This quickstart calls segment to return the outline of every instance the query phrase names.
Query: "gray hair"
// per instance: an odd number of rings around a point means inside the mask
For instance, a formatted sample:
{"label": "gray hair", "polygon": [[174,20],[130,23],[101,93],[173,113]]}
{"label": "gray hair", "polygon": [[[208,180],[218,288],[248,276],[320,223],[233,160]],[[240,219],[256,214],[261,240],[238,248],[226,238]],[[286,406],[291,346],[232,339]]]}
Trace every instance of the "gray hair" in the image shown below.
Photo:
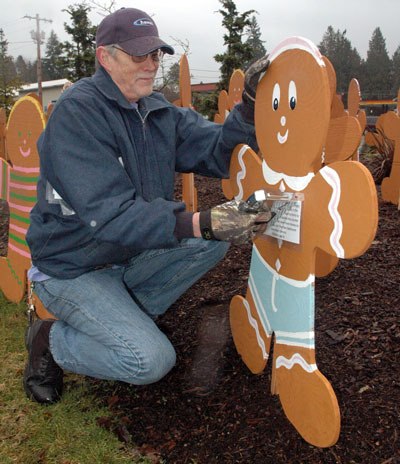
{"label": "gray hair", "polygon": [[[117,50],[118,49],[114,47],[119,47],[118,44],[108,44],[110,45],[105,45],[103,46],[107,53],[114,57],[116,54]],[[95,63],[95,67],[96,71],[100,66],[100,62],[99,64],[98,60],[96,56]]]}
{"label": "gray hair", "polygon": [[108,53],[112,56],[115,56],[117,51],[117,48],[114,47],[118,47],[119,48],[118,44],[108,44],[110,45],[105,45],[104,47],[107,52]]}

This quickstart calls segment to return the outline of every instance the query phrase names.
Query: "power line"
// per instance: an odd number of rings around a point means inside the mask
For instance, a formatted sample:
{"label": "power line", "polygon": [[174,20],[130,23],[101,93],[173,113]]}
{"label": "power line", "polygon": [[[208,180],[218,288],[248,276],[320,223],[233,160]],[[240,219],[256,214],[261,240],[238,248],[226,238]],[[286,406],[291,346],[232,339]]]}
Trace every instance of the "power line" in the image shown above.
{"label": "power line", "polygon": [[190,70],[204,72],[208,72],[219,73],[219,71],[217,70],[208,70],[202,69],[190,68]]}
{"label": "power line", "polygon": [[12,42],[8,42],[7,40],[8,45],[18,44],[33,43],[32,39],[31,41],[24,41]]}
{"label": "power line", "polygon": [[17,22],[21,20],[22,19],[24,18],[19,18],[17,19],[16,19],[7,23],[3,23],[0,27],[2,28],[8,26]]}

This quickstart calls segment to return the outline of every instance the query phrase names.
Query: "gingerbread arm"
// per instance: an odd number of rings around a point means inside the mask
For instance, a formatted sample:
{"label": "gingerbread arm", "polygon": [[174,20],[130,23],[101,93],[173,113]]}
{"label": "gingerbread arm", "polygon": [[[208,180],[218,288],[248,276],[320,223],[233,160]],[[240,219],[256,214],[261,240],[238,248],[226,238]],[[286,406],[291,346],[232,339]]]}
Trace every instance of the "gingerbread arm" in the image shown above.
{"label": "gingerbread arm", "polygon": [[315,179],[315,184],[323,185],[323,194],[318,198],[326,204],[318,206],[323,210],[324,218],[323,233],[318,246],[330,254],[339,258],[352,258],[362,255],[369,247],[376,233],[378,218],[378,209],[376,188],[372,177],[367,168],[357,161],[347,161],[345,162],[336,162],[320,170]]}
{"label": "gingerbread arm", "polygon": [[353,78],[350,82],[348,92],[348,112],[350,116],[355,117],[358,121],[360,125],[361,131],[363,133],[365,129],[366,125],[366,115],[365,110],[360,110],[361,94],[360,87],[359,83],[357,79]]}
{"label": "gingerbread arm", "polygon": [[8,201],[8,193],[9,169],[10,167],[6,160],[0,157],[0,199]]}
{"label": "gingerbread arm", "polygon": [[341,161],[350,158],[357,149],[361,139],[362,132],[360,124],[356,117],[346,115],[338,118],[331,119],[326,142],[325,153],[325,163],[329,164],[335,161]]}
{"label": "gingerbread arm", "polygon": [[262,168],[262,159],[248,146],[240,143],[234,150],[232,154],[230,166],[230,178],[224,182],[224,194],[229,199],[234,198],[239,200],[242,199],[246,199],[257,190],[265,188],[266,183],[263,177]]}

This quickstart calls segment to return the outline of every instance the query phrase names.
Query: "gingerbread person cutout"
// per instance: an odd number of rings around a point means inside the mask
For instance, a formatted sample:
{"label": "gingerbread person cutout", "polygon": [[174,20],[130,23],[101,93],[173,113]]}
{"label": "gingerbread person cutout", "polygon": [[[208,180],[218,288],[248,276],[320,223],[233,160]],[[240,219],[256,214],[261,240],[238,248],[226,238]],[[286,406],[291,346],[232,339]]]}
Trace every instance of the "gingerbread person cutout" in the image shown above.
{"label": "gingerbread person cutout", "polygon": [[226,118],[229,113],[229,98],[228,94],[226,90],[222,90],[219,94],[218,97],[218,113],[215,114],[214,118],[214,122],[219,124],[223,124]]}
{"label": "gingerbread person cutout", "polygon": [[394,151],[391,171],[389,177],[384,178],[381,185],[382,200],[392,203],[400,208],[400,99],[400,91],[399,89],[397,100],[397,109],[394,111],[389,111],[379,116],[376,125],[378,133],[368,133],[366,137],[366,142],[370,145],[376,145],[376,140],[380,141],[385,137],[394,143]]}
{"label": "gingerbread person cutout", "polygon": [[0,259],[0,287],[7,299],[19,303],[24,297],[26,290],[26,274],[31,264],[31,254],[25,239],[29,223],[29,214],[36,201],[36,186],[39,174],[39,159],[36,144],[38,138],[45,126],[45,118],[38,98],[32,93],[18,100],[14,105],[9,116],[6,128],[6,145],[9,162],[0,158],[0,188],[1,198],[8,202],[10,214],[8,253],[6,257]]}
{"label": "gingerbread person cutout", "polygon": [[[179,80],[180,98],[174,104],[181,107],[192,108],[192,94],[190,80],[190,74],[188,60],[186,54],[183,54],[180,60],[179,67]],[[185,202],[187,210],[193,212],[197,211],[197,190],[195,186],[194,177],[194,173],[182,173],[182,200]]]}
{"label": "gingerbread person cutout", "polygon": [[[256,135],[263,159],[245,145],[238,146],[233,155],[230,169],[232,190],[236,199],[247,199],[253,192],[261,189],[295,194],[304,200],[294,202],[294,225],[278,214],[275,224],[273,220],[266,233],[254,241],[246,297],[236,296],[231,300],[230,311],[231,328],[236,347],[243,360],[253,373],[262,373],[268,360],[273,334],[274,338],[272,393],[278,394],[285,414],[304,439],[315,446],[325,447],[333,445],[337,441],[340,430],[340,411],[333,388],[317,367],[315,353],[314,298],[316,249],[338,258],[352,258],[364,253],[375,236],[378,217],[376,191],[372,177],[367,169],[357,161],[336,161],[324,166],[322,162],[331,125],[331,97],[329,71],[323,58],[313,43],[301,37],[293,37],[282,42],[270,55],[271,66],[258,84],[255,108]],[[346,132],[355,127],[359,132],[359,125],[350,120]],[[351,156],[351,152],[339,154],[342,160]],[[346,137],[341,147],[347,147]]]}
{"label": "gingerbread person cutout", "polygon": [[[364,110],[360,110],[359,105],[361,98],[359,82],[355,78],[350,81],[348,92],[348,109],[346,110],[341,98],[336,92],[336,75],[333,66],[327,58],[323,56],[328,75],[332,99],[331,104],[331,118],[323,158],[323,164],[329,164],[335,161],[341,161],[347,159],[359,160],[359,155],[358,150],[363,132],[366,124],[366,115]],[[330,255],[317,248],[315,273],[317,277],[322,277],[327,275],[334,270],[338,263],[339,259],[335,256]]]}
{"label": "gingerbread person cutout", "polygon": [[[235,105],[241,103],[245,77],[244,72],[237,68],[232,74],[229,83],[228,92],[222,90],[219,96],[218,105],[219,113],[215,117],[213,121],[223,123]],[[232,198],[231,186],[229,180],[225,179],[222,179],[221,184],[222,191],[227,198]]]}

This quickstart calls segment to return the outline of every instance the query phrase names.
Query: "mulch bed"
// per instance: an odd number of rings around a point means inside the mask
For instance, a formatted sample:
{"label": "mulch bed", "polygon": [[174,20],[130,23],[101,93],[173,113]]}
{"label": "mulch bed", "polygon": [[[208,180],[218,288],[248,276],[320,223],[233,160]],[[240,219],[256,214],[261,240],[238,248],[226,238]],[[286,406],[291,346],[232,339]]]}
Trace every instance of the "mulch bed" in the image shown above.
{"label": "mulch bed", "polygon": [[[330,381],[336,393],[341,411],[342,423],[339,441],[332,447],[324,449],[315,448],[304,441],[285,417],[278,398],[270,394],[271,370],[270,364],[263,374],[257,376],[250,373],[236,352],[229,329],[228,310],[231,298],[246,291],[251,246],[231,247],[226,258],[174,304],[159,323],[172,340],[177,352],[177,365],[163,380],[153,385],[136,387],[117,382],[91,381],[92,389],[109,410],[109,414],[98,419],[99,424],[113,431],[126,445],[134,444],[154,462],[189,464],[233,463],[378,464],[400,464],[399,420],[400,414],[400,331],[399,326],[400,284],[400,211],[393,205],[379,201],[380,216],[378,232],[371,248],[360,258],[342,261],[328,277],[316,279],[316,348],[318,367]],[[224,201],[218,181],[196,177],[200,210]],[[4,251],[4,235],[0,230],[0,253]],[[0,215],[4,227],[4,203]]]}

